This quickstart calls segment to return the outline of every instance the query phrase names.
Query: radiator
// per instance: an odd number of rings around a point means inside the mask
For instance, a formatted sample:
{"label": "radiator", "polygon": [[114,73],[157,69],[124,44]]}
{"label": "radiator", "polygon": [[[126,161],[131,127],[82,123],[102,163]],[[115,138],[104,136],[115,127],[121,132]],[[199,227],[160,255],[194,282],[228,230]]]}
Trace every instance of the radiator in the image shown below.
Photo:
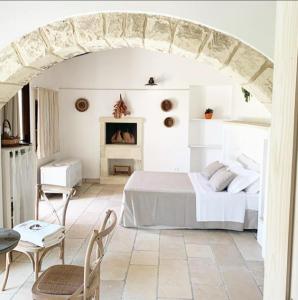
{"label": "radiator", "polygon": [[36,160],[35,153],[32,148],[32,146],[21,146],[23,147],[7,148],[1,148],[2,170],[2,204],[3,226],[7,228],[11,228],[16,225],[27,220],[34,218],[34,206],[36,194],[35,184],[36,186]]}

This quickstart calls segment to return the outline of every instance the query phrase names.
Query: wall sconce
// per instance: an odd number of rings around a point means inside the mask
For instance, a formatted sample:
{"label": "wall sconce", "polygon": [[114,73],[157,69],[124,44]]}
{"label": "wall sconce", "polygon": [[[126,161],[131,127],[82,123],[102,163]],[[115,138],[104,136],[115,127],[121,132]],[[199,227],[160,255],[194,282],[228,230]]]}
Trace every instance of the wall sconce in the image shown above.
{"label": "wall sconce", "polygon": [[153,77],[150,77],[148,83],[144,85],[149,86],[153,86],[157,85],[157,82],[156,84]]}

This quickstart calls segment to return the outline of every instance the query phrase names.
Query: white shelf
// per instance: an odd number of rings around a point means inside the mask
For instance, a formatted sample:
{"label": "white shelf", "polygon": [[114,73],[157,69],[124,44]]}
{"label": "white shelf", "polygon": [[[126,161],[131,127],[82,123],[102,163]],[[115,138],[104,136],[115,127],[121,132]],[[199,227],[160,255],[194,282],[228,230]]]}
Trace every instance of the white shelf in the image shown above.
{"label": "white shelf", "polygon": [[189,120],[192,122],[227,122],[230,120],[228,119],[215,119],[217,118],[213,119],[197,118],[193,118]]}
{"label": "white shelf", "polygon": [[201,148],[216,149],[222,149],[222,145],[202,145],[196,144],[198,145],[189,145],[189,148]]}
{"label": "white shelf", "polygon": [[270,123],[266,123],[256,122],[241,120],[226,120],[225,123],[236,126],[252,126],[257,127],[268,128],[272,125]]}

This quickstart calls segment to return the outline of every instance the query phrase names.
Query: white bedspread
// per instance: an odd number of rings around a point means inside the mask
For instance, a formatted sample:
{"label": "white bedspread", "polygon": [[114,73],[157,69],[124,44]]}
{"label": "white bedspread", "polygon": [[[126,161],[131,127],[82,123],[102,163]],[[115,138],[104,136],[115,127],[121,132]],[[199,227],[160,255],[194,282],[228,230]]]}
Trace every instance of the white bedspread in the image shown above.
{"label": "white bedspread", "polygon": [[235,222],[244,223],[245,216],[246,204],[247,200],[246,193],[242,192],[235,194],[224,192],[214,192],[208,184],[208,181],[199,173],[189,173],[189,177],[195,191],[196,197],[196,217],[197,221],[214,221],[231,222]]}

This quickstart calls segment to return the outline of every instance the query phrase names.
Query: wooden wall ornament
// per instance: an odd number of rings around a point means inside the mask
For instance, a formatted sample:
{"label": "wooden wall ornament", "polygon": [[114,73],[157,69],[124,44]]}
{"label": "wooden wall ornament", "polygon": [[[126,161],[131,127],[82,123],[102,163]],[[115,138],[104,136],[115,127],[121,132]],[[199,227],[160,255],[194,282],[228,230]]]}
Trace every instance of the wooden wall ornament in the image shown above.
{"label": "wooden wall ornament", "polygon": [[175,119],[171,117],[167,117],[164,121],[164,125],[169,128],[173,126],[175,122],[174,120]]}
{"label": "wooden wall ornament", "polygon": [[167,99],[166,99],[162,101],[161,105],[161,109],[166,112],[170,111],[171,110],[173,106],[171,101]]}
{"label": "wooden wall ornament", "polygon": [[89,107],[89,103],[87,99],[83,98],[80,98],[76,100],[75,104],[75,108],[80,112],[85,112]]}

